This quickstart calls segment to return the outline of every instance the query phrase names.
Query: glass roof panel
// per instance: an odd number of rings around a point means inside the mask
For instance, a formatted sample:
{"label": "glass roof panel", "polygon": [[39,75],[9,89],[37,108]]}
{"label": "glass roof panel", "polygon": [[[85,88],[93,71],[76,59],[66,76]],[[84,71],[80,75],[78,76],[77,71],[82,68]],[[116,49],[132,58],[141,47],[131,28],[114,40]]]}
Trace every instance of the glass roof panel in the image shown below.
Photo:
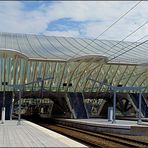
{"label": "glass roof panel", "polygon": [[137,42],[116,41],[108,40],[94,40],[82,38],[59,37],[58,37],[39,35],[24,34],[10,33],[2,33],[1,31],[0,36],[0,48],[3,48],[16,50],[21,52],[27,56],[29,58],[48,60],[54,59],[55,60],[66,60],[87,55],[98,55],[107,57],[109,63],[116,63],[135,64],[139,64],[148,63],[148,43],[146,42],[141,42],[143,43]]}

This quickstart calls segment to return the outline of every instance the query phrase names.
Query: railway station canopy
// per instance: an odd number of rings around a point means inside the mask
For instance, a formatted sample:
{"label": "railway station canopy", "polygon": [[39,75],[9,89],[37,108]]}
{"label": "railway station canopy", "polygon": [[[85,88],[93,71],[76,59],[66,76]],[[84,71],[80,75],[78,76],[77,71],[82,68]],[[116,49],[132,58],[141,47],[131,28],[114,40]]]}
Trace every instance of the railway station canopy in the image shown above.
{"label": "railway station canopy", "polygon": [[[46,36],[42,35],[22,34],[10,33],[0,33],[0,83],[7,82],[10,84],[22,84],[31,82],[36,80],[39,78],[43,79],[49,77],[54,78],[44,81],[44,89],[48,91],[55,92],[104,92],[108,91],[108,88],[88,79],[89,78],[95,79],[97,81],[105,82],[114,86],[144,86],[148,85],[148,42],[130,42],[122,41],[91,39],[80,38],[66,37]],[[36,91],[40,89],[40,85],[37,83],[28,85],[25,89],[27,91]],[[14,89],[7,86],[5,88],[7,91],[11,91]],[[4,86],[0,84],[0,91],[4,90]],[[144,93],[148,92],[148,88],[144,88]]]}

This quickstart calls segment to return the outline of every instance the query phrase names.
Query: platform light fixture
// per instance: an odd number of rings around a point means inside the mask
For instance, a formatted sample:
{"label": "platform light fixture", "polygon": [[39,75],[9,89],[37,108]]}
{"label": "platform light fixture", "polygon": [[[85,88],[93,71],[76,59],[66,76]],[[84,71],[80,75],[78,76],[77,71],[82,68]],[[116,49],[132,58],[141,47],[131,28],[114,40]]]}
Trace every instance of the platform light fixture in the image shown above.
{"label": "platform light fixture", "polygon": [[68,85],[67,84],[67,83],[63,83],[63,87]]}

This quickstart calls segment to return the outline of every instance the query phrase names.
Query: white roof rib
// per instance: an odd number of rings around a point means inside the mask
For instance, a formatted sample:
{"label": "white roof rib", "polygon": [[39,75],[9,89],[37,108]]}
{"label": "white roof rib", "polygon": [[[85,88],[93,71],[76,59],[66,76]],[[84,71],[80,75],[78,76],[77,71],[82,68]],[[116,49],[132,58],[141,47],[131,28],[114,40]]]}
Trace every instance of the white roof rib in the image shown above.
{"label": "white roof rib", "polygon": [[1,31],[0,36],[0,49],[6,50],[8,49],[12,49],[26,56],[30,59],[50,60],[65,61],[73,59],[90,55],[102,56],[107,58],[109,63],[118,63],[133,64],[137,64],[148,63],[148,44],[147,42],[141,43],[137,42],[133,42],[105,40],[95,40],[95,42],[91,39],[80,38],[64,37],[47,36],[41,35],[24,34],[12,33],[2,33]]}

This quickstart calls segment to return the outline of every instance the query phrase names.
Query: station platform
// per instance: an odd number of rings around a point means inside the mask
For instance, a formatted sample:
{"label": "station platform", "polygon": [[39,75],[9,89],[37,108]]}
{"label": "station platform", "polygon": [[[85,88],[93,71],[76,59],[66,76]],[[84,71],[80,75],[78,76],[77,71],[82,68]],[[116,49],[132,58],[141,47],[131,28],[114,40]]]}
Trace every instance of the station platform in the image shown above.
{"label": "station platform", "polygon": [[148,122],[142,122],[141,124],[137,124],[137,121],[120,120],[116,120],[116,123],[114,124],[106,119],[56,119],[56,121],[54,122],[65,125],[82,129],[95,132],[104,132],[115,133],[128,135],[143,136],[148,136]]}
{"label": "station platform", "polygon": [[0,147],[86,147],[86,146],[71,139],[52,131],[33,123],[28,121],[24,120],[21,121],[21,125],[17,125],[17,120],[6,120],[4,124],[1,124],[0,122]]}

